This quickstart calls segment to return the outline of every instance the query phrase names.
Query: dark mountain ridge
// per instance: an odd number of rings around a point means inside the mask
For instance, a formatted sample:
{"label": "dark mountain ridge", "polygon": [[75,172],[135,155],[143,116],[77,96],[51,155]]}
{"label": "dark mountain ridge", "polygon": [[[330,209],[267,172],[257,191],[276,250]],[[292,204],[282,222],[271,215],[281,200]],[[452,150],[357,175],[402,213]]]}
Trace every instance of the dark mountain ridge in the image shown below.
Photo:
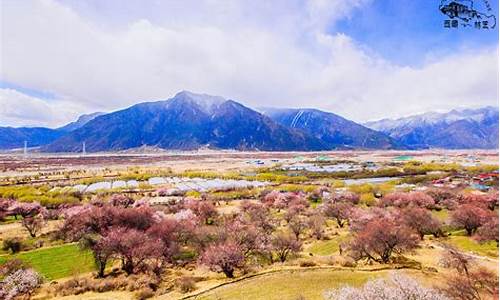
{"label": "dark mountain ridge", "polygon": [[64,136],[43,148],[44,151],[57,152],[72,152],[81,150],[81,145],[85,140],[88,151],[97,151],[120,150],[145,146],[154,146],[165,149],[171,149],[190,150],[202,147],[244,150],[325,150],[326,146],[320,141],[303,132],[280,125],[263,115],[234,101],[212,96],[192,93],[184,91],[179,93],[173,98],[163,101],[141,103],[119,111],[97,117],[82,127]]}

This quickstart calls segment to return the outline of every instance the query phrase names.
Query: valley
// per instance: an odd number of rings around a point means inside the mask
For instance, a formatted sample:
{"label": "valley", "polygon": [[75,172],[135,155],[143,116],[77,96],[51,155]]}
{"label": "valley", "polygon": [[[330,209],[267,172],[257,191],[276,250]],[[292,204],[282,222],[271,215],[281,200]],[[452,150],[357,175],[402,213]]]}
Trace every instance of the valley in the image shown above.
{"label": "valley", "polygon": [[[455,288],[453,280],[467,280],[461,272],[443,263],[452,256],[464,259],[471,271],[498,277],[498,243],[491,234],[488,220],[498,220],[498,152],[494,150],[348,151],[313,152],[247,152],[212,150],[90,153],[85,155],[38,153],[0,155],[0,213],[2,217],[0,224],[0,269],[7,277],[11,269],[33,268],[43,279],[41,287],[33,291],[33,299],[288,299],[328,299],[347,285],[359,288],[368,282],[383,280],[408,280],[427,289],[436,289],[445,295]],[[386,236],[397,241],[387,258],[374,249],[360,252],[359,243],[369,243],[371,234]],[[483,216],[469,235],[466,223],[461,223],[460,215],[470,211]],[[478,289],[478,293],[489,299],[489,289]],[[362,247],[379,247],[374,244],[366,244]],[[129,256],[131,265],[123,265]]]}

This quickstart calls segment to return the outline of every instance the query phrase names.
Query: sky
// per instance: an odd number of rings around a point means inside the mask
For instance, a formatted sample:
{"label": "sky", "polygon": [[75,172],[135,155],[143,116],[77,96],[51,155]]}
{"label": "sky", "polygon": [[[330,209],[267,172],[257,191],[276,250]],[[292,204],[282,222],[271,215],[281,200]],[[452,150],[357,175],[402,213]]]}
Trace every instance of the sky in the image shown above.
{"label": "sky", "polygon": [[[262,1],[242,0],[26,0],[0,0],[0,126],[39,126],[58,127],[75,119],[81,114],[99,111],[109,112],[141,102],[168,99],[182,90],[221,96],[238,101],[250,107],[312,107],[336,113],[357,122],[405,116],[428,111],[442,111],[465,107],[498,106],[498,29],[482,30],[471,28],[443,28],[444,20],[448,18],[439,11],[440,0],[287,0]],[[486,12],[485,2],[491,5],[493,15],[498,19],[498,2],[491,0],[474,0],[475,8]]]}

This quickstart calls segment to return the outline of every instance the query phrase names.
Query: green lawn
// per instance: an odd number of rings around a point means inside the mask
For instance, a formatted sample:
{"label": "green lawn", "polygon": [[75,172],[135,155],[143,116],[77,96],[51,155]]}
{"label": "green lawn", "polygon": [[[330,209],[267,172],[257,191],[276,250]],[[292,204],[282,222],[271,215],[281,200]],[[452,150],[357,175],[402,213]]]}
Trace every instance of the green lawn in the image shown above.
{"label": "green lawn", "polygon": [[232,284],[220,287],[207,293],[195,299],[239,299],[294,300],[301,296],[308,300],[323,299],[323,295],[324,291],[345,285],[360,286],[368,280],[382,276],[388,273],[383,271],[379,272],[372,272],[319,269],[321,270],[302,270],[283,272],[265,275],[249,279]]}
{"label": "green lawn", "polygon": [[498,247],[496,246],[496,242],[490,242],[481,244],[472,239],[471,237],[458,235],[454,235],[449,237],[450,238],[446,241],[450,244],[464,251],[471,251],[479,255],[494,257],[494,258],[498,257]]}
{"label": "green lawn", "polygon": [[0,263],[2,263],[6,260],[12,258],[18,258],[28,263],[48,280],[52,280],[70,276],[74,274],[87,273],[94,270],[94,264],[92,254],[88,251],[81,251],[77,244],[67,244],[65,245],[40,249],[32,251],[24,252],[13,255],[8,255],[0,256]]}

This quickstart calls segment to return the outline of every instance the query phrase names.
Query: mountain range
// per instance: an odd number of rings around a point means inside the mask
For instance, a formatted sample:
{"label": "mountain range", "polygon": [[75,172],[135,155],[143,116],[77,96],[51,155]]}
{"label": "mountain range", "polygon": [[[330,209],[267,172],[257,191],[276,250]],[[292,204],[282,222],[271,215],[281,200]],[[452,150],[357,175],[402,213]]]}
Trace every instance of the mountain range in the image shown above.
{"label": "mountain range", "polygon": [[403,144],[412,149],[440,148],[451,149],[497,149],[499,141],[499,112],[498,107],[484,107],[477,109],[457,109],[444,113],[432,112],[396,119],[385,119],[377,121],[364,123],[365,126],[384,133],[399,141]]}
{"label": "mountain range", "polygon": [[265,108],[254,110],[235,101],[220,97],[183,91],[168,100],[140,103],[119,111],[108,113],[95,113],[81,116],[76,121],[55,129],[43,128],[27,128],[0,127],[0,149],[22,148],[24,140],[31,147],[38,147],[41,152],[78,152],[82,150],[82,142],[86,143],[86,150],[90,152],[123,150],[149,146],[165,149],[191,150],[201,148],[273,151],[308,151],[342,149],[386,149],[459,148],[498,148],[498,108],[488,107],[476,110],[455,110],[448,113],[431,113],[393,120],[387,119],[363,124],[359,124],[332,113],[313,109],[291,109]]}

